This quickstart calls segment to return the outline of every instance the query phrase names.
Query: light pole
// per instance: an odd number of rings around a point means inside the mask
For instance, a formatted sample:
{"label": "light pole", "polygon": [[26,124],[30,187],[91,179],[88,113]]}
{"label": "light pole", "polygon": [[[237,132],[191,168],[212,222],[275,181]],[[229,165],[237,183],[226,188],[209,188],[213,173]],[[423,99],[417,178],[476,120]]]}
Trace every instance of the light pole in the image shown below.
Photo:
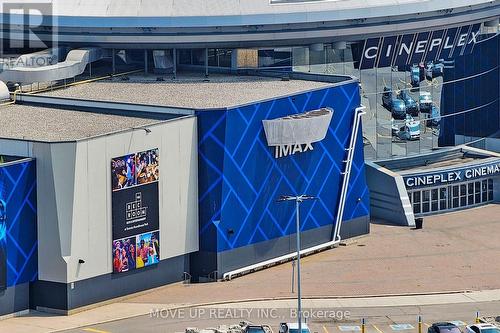
{"label": "light pole", "polygon": [[314,200],[318,198],[311,196],[305,194],[298,196],[290,196],[282,195],[278,200],[279,202],[288,201],[295,201],[296,205],[296,238],[297,260],[297,298],[298,304],[297,308],[298,316],[298,332],[302,333],[302,318],[301,295],[301,289],[300,266],[300,203],[306,200]]}

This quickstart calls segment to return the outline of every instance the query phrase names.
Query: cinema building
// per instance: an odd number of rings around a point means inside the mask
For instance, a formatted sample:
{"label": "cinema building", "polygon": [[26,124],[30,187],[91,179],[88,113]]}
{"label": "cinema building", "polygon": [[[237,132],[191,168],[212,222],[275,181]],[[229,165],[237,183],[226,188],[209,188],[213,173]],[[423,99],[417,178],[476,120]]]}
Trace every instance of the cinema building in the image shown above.
{"label": "cinema building", "polygon": [[[126,8],[110,0],[100,2],[61,0],[50,5],[4,4],[1,14],[3,50],[0,77],[0,123],[0,132],[0,315],[33,309],[62,313],[78,311],[111,299],[179,281],[194,282],[227,279],[291,259],[295,250],[295,205],[277,201],[281,195],[308,194],[317,200],[301,203],[302,252],[311,253],[336,246],[343,240],[369,233],[371,219],[383,219],[396,225],[413,226],[416,218],[500,201],[498,137],[500,131],[499,32],[500,1],[471,0],[381,1],[332,1],[242,0],[236,3],[195,0],[188,2],[155,0],[146,6],[140,0],[127,2]],[[27,25],[22,11],[38,16],[36,26]]]}

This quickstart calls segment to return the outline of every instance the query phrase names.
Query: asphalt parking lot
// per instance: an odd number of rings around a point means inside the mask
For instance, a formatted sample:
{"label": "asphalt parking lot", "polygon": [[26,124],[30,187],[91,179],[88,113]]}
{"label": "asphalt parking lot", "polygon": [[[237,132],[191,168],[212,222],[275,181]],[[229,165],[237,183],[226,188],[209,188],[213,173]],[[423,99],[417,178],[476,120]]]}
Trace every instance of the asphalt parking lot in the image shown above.
{"label": "asphalt parking lot", "polygon": [[[362,319],[365,319],[365,333],[419,333],[418,316],[422,317],[422,332],[426,332],[432,323],[445,321],[454,323],[464,331],[465,326],[475,323],[476,310],[480,310],[484,313],[493,314],[500,313],[499,302],[474,305],[460,304],[435,306],[409,307],[360,308],[354,309],[323,308],[305,309],[304,314],[310,318],[306,321],[312,333],[362,333]],[[176,333],[184,332],[186,328],[204,329],[224,325],[234,325],[242,321],[263,325],[268,325],[277,333],[281,322],[296,322],[297,318],[288,316],[294,309],[269,309],[243,308],[233,309],[225,308],[213,309],[194,308],[180,314],[173,311],[169,314],[165,313],[161,318],[150,315],[69,330],[63,333],[80,333],[84,332],[103,333],[124,333],[153,332]],[[196,314],[207,311],[203,318],[198,318]]]}

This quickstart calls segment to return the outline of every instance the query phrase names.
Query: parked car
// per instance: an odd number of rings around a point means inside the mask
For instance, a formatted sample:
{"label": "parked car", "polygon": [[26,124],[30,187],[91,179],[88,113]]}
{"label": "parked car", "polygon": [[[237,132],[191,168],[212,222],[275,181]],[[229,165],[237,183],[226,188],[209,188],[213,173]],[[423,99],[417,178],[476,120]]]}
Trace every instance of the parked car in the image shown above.
{"label": "parked car", "polygon": [[272,329],[268,326],[266,325],[249,325],[245,327],[244,328],[243,332],[246,333],[272,333]]}
{"label": "parked car", "polygon": [[409,94],[406,90],[402,90],[398,95],[399,99],[403,100],[405,104],[407,113],[413,116],[418,116],[419,112],[419,109],[418,104]]}
{"label": "parked car", "polygon": [[432,109],[433,103],[432,99],[432,95],[428,92],[425,91],[421,91],[419,97],[419,108],[420,112],[430,112]]}
{"label": "parked car", "polygon": [[440,111],[438,107],[434,105],[433,105],[430,113],[428,114],[426,122],[426,126],[429,127],[438,127],[440,123],[441,118],[440,115]]}
{"label": "parked car", "polygon": [[[296,322],[292,323],[281,323],[280,326],[279,333],[299,333],[298,323]],[[302,325],[301,329],[302,333],[311,333],[306,323],[302,323]]]}
{"label": "parked car", "polygon": [[440,323],[435,323],[431,325],[428,329],[428,333],[462,333],[462,332],[458,326],[452,323],[446,322],[438,322]]}
{"label": "parked car", "polygon": [[500,329],[497,327],[491,324],[485,323],[481,323],[483,324],[478,324],[470,325],[466,327],[466,332],[469,333],[500,333]]}
{"label": "parked car", "polygon": [[382,105],[386,108],[392,113],[392,117],[396,119],[405,119],[406,115],[406,106],[404,101],[398,98],[396,98],[392,91],[392,89],[384,86],[384,91],[382,97]]}
{"label": "parked car", "polygon": [[392,117],[396,119],[405,119],[407,112],[406,106],[404,101],[396,98],[392,100],[391,108],[390,110],[392,114]]}
{"label": "parked car", "polygon": [[397,123],[392,120],[391,128],[393,136],[395,136],[401,140],[405,141],[420,140],[420,121],[417,121],[412,117],[408,115],[405,120],[404,125],[400,127]]}
{"label": "parked car", "polygon": [[391,88],[387,87],[384,87],[382,97],[382,104],[385,108],[390,109],[393,97],[393,93]]}
{"label": "parked car", "polygon": [[410,82],[412,87],[416,88],[420,86],[420,81],[421,83],[420,76],[420,68],[416,65],[415,65],[410,68]]}
{"label": "parked car", "polygon": [[426,66],[425,73],[427,80],[431,80],[436,77],[443,76],[444,72],[444,63],[440,62],[436,62],[429,61]]}

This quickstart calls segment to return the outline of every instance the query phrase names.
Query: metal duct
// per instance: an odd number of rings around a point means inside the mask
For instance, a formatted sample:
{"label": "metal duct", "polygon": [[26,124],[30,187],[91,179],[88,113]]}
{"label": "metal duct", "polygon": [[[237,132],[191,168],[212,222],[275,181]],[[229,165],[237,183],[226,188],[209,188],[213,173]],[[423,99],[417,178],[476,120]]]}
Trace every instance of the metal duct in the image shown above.
{"label": "metal duct", "polygon": [[104,57],[104,51],[100,48],[81,48],[83,49],[72,50],[69,52],[64,62],[60,62],[52,65],[37,67],[27,67],[19,66],[7,69],[0,73],[0,80],[7,82],[14,82],[22,84],[30,84],[34,82],[48,82],[71,78],[81,74],[85,71],[86,66],[91,63],[101,59]]}
{"label": "metal duct", "polygon": [[0,101],[10,100],[10,94],[9,90],[7,86],[4,82],[0,81]]}

